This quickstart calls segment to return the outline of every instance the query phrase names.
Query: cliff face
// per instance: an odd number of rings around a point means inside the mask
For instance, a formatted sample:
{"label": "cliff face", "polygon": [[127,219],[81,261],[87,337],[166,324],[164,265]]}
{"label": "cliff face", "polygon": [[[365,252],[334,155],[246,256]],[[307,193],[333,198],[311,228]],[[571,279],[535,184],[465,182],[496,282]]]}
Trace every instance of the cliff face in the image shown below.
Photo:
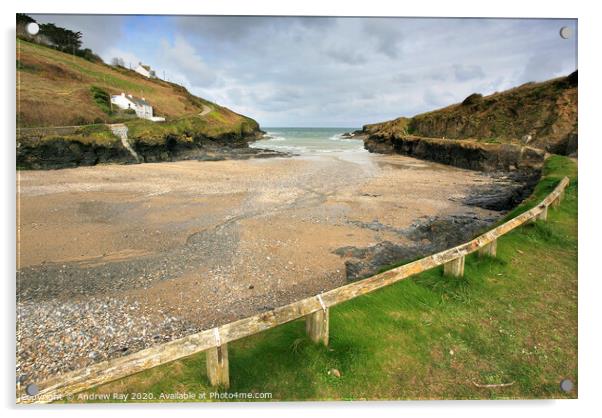
{"label": "cliff face", "polygon": [[409,118],[399,118],[391,121],[363,126],[364,133],[381,137],[411,135],[435,138],[460,139],[473,139],[480,142],[506,143],[527,145],[553,153],[568,155],[577,152],[577,102],[578,76],[576,71],[569,76],[538,83],[530,83],[502,92],[483,97],[478,94],[472,94],[461,103]]}
{"label": "cliff face", "polygon": [[365,140],[365,146],[370,152],[387,153],[397,153],[417,158],[468,169],[486,172],[511,172],[534,173],[540,172],[544,162],[545,152],[534,148],[512,144],[501,144],[481,143],[473,141],[462,141],[428,138],[413,136],[401,136],[393,135],[387,136],[373,135]]}

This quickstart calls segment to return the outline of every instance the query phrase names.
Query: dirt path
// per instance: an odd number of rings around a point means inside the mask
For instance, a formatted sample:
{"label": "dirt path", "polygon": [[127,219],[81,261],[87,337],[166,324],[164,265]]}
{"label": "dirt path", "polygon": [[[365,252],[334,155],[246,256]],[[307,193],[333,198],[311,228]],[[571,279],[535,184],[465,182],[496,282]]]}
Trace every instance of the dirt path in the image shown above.
{"label": "dirt path", "polygon": [[130,144],[127,137],[128,129],[125,124],[108,124],[109,127],[113,133],[120,138],[123,145],[138,162],[142,160],[137,153]]}
{"label": "dirt path", "polygon": [[203,110],[197,115],[203,117],[204,116],[208,114],[212,111],[212,109],[204,104],[202,104]]}

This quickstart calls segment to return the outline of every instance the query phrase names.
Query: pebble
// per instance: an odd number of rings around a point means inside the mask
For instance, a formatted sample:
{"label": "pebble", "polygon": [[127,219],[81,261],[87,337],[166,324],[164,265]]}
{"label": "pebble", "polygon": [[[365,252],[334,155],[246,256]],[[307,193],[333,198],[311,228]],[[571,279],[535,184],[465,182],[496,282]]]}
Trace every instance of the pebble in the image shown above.
{"label": "pebble", "polygon": [[[91,297],[88,301],[74,300],[69,301],[49,300],[32,302],[28,301],[18,301],[17,312],[17,351],[17,374],[24,384],[40,382],[49,378],[57,373],[62,373],[84,367],[100,361],[119,356],[148,347],[159,341],[167,341],[199,330],[185,329],[175,316],[158,315],[152,320],[141,312],[137,302],[130,303],[125,299]],[[158,330],[158,333],[148,334],[148,328]]]}
{"label": "pebble", "polygon": [[333,376],[337,378],[340,378],[341,376],[341,374],[339,370],[335,368],[333,368],[329,370],[328,374]]}

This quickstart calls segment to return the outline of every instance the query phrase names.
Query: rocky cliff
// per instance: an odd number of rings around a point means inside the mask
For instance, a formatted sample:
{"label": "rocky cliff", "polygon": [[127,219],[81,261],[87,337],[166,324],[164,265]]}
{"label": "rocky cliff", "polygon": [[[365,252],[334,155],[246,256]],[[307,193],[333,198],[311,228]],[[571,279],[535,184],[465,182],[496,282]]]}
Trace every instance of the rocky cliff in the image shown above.
{"label": "rocky cliff", "polygon": [[382,138],[412,135],[423,137],[465,140],[470,139],[479,142],[502,143],[526,145],[553,153],[566,155],[575,154],[577,150],[577,103],[578,75],[576,71],[568,76],[539,83],[530,83],[505,91],[486,96],[475,93],[467,97],[463,102],[441,109],[407,118],[403,117],[387,122],[365,125],[363,130],[366,135]]}
{"label": "rocky cliff", "polygon": [[415,136],[391,134],[392,135],[373,134],[365,139],[365,146],[370,152],[387,153],[397,153],[417,158],[441,163],[462,168],[486,172],[521,172],[526,173],[539,172],[543,165],[545,152],[535,148],[513,144],[498,144],[464,140],[465,141],[419,137]]}

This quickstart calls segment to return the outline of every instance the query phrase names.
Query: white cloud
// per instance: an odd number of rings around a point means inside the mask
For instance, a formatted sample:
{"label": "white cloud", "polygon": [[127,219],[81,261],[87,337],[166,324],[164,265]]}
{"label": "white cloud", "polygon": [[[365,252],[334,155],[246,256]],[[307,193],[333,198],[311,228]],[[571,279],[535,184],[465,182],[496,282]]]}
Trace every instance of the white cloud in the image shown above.
{"label": "white cloud", "polygon": [[102,57],[105,62],[110,64],[113,58],[119,58],[123,59],[125,66],[129,68],[131,66],[132,69],[136,67],[139,62],[145,62],[136,55],[128,51],[123,50],[118,47],[111,46],[103,53]]}
{"label": "white cloud", "polygon": [[461,82],[464,81],[476,79],[481,79],[485,77],[483,70],[479,65],[469,65],[457,64],[453,66],[453,69],[456,80]]}
{"label": "white cloud", "polygon": [[164,39],[160,42],[160,62],[164,63],[164,68],[171,74],[171,78],[182,82],[190,87],[195,87],[200,88],[209,86],[215,83],[217,79],[216,71],[208,66],[190,43],[181,36],[177,36],[172,43]]}
{"label": "white cloud", "polygon": [[84,32],[86,43],[109,61],[116,54],[129,61],[149,63],[162,76],[164,70],[169,80],[182,83],[194,93],[257,119],[263,126],[360,126],[365,123],[413,115],[462,100],[473,92],[488,94],[533,80],[539,81],[575,71],[576,65],[576,39],[562,40],[557,32],[561,26],[569,26],[577,33],[576,20],[515,19],[335,18],[181,16],[127,16],[125,24],[122,16],[52,16],[56,22]]}

